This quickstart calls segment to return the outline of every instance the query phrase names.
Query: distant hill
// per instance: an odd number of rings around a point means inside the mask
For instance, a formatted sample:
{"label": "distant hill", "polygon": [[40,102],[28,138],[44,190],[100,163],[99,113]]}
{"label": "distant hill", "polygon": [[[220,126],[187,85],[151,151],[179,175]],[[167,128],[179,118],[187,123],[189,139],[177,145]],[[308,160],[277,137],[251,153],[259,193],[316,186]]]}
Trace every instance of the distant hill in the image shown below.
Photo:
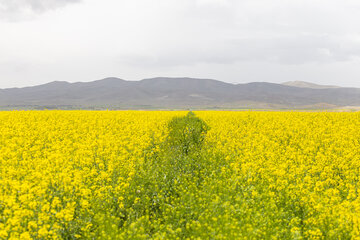
{"label": "distant hill", "polygon": [[269,108],[278,109],[283,108],[287,109],[294,108],[327,108],[347,106],[360,106],[360,89],[354,88],[312,88],[262,82],[257,82],[245,84],[232,84],[210,79],[178,78],[160,78],[145,79],[140,81],[127,81],[116,78],[108,78],[91,82],[83,82],[71,83],[58,81],[32,87],[0,89],[0,110],[13,109],[131,109],[213,109],[236,108]]}
{"label": "distant hill", "polygon": [[301,81],[291,81],[283,83],[283,85],[291,86],[295,87],[306,88],[320,89],[337,88],[341,88],[337,86],[325,85],[320,85],[312,83]]}

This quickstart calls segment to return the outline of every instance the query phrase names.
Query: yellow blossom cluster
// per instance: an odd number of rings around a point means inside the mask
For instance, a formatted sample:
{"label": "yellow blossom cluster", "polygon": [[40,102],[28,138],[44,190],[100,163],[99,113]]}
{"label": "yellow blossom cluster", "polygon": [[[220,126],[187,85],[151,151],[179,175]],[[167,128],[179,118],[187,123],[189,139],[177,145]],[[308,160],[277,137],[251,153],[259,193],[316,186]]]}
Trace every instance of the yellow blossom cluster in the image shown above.
{"label": "yellow blossom cluster", "polygon": [[201,112],[197,115],[204,119],[212,128],[208,135],[208,141],[214,143],[213,148],[223,156],[226,162],[222,180],[227,191],[237,191],[236,195],[225,193],[224,197],[219,201],[219,205],[223,205],[229,195],[235,197],[230,204],[237,213],[231,212],[233,220],[242,219],[236,225],[243,234],[239,237],[267,238],[300,239],[360,239],[360,185],[360,113],[312,112]]}
{"label": "yellow blossom cluster", "polygon": [[94,225],[101,221],[100,216],[107,208],[113,208],[122,204],[121,198],[134,171],[134,163],[142,159],[143,151],[150,143],[152,138],[162,139],[166,130],[166,123],[175,114],[164,112],[155,113],[147,112],[74,111],[16,111],[0,113],[0,239],[60,239],[75,235],[87,238],[91,237]]}
{"label": "yellow blossom cluster", "polygon": [[[175,111],[14,111],[0,113],[0,239],[244,239],[360,239],[360,200],[359,196],[360,164],[360,113],[302,112],[263,112],[199,111],[194,113],[200,120],[183,128],[177,124],[169,124],[173,118],[185,116],[187,112]],[[192,131],[199,135],[200,139],[186,138]],[[177,142],[170,142],[169,133],[175,135]],[[181,129],[174,132],[173,126]],[[192,130],[200,126],[199,132]]]}

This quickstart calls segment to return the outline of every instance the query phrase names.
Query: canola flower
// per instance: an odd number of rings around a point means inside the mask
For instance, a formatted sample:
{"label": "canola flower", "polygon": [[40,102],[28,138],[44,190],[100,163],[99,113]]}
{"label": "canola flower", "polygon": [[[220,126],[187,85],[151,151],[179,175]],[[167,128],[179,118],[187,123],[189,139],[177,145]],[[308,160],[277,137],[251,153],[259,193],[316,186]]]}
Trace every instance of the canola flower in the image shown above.
{"label": "canola flower", "polygon": [[18,112],[0,112],[0,239],[360,239],[360,200],[358,191],[360,170],[360,113],[253,112],[199,111],[193,117],[185,112],[147,111],[22,111]]}

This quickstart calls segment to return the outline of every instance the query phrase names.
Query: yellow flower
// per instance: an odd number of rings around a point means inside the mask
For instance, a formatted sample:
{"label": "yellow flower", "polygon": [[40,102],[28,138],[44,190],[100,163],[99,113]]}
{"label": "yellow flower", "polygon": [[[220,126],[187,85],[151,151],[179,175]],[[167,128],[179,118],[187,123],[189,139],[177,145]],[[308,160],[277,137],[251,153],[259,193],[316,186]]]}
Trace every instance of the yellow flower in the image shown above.
{"label": "yellow flower", "polygon": [[7,231],[5,230],[0,230],[0,238],[2,239],[6,239],[8,235]]}
{"label": "yellow flower", "polygon": [[20,240],[32,240],[33,238],[32,239],[29,233],[30,232],[23,232],[20,236]]}
{"label": "yellow flower", "polygon": [[47,227],[45,226],[41,228],[40,228],[38,232],[39,236],[42,237],[47,237],[48,233],[49,233]]}

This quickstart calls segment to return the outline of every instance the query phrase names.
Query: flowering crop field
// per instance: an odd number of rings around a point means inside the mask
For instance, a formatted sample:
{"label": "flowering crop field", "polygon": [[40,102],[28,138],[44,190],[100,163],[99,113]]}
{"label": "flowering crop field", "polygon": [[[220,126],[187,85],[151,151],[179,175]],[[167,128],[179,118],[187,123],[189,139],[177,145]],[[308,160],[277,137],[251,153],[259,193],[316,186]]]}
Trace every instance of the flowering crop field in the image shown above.
{"label": "flowering crop field", "polygon": [[0,239],[360,239],[360,113],[253,112],[203,111],[192,113],[177,111],[14,111],[0,113]]}

